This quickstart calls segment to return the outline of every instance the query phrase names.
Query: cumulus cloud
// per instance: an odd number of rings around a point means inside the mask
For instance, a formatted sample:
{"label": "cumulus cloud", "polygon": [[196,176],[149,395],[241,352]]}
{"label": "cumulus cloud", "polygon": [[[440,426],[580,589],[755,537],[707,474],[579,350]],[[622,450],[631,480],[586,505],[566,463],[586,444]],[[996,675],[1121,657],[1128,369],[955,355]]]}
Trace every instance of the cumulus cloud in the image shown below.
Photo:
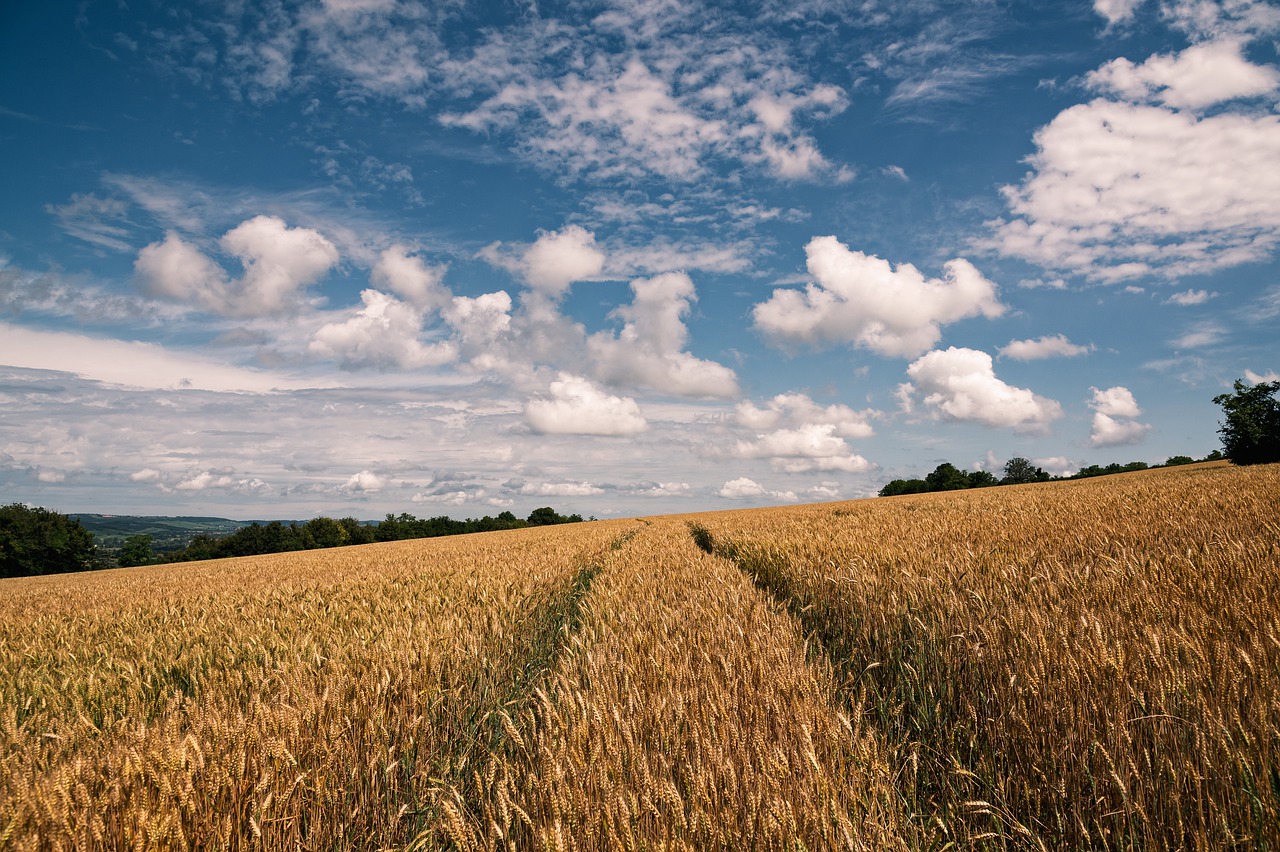
{"label": "cumulus cloud", "polygon": [[1280,382],[1280,372],[1274,371],[1270,371],[1260,374],[1248,369],[1244,371],[1244,379],[1252,384],[1268,383],[1273,382]]}
{"label": "cumulus cloud", "polygon": [[1107,20],[1108,24],[1116,24],[1125,22],[1132,19],[1138,6],[1140,6],[1143,0],[1094,0],[1093,5],[1095,12]]}
{"label": "cumulus cloud", "polygon": [[799,497],[792,491],[774,491],[765,488],[750,478],[740,477],[726,482],[717,492],[718,496],[729,499],[741,499],[765,497],[786,502],[795,502]]}
{"label": "cumulus cloud", "polygon": [[1176,55],[1154,55],[1138,65],[1125,58],[1115,59],[1087,75],[1085,82],[1090,88],[1131,101],[1157,101],[1169,107],[1199,109],[1227,101],[1270,94],[1280,87],[1280,71],[1273,67],[1253,64],[1244,57],[1242,42],[1236,38],[1194,45]]}
{"label": "cumulus cloud", "polygon": [[906,371],[914,383],[900,388],[903,397],[910,403],[918,394],[935,417],[977,423],[992,427],[1008,427],[1020,432],[1045,432],[1051,421],[1060,417],[1063,410],[1058,402],[1038,395],[1029,390],[1010,386],[995,376],[991,355],[972,349],[951,347],[945,350],[933,350],[911,364]]}
{"label": "cumulus cloud", "polygon": [[317,231],[306,228],[289,228],[281,218],[270,216],[258,216],[242,223],[224,235],[220,242],[223,249],[240,259],[244,267],[244,274],[236,286],[232,308],[234,312],[254,316],[277,312],[286,307],[298,290],[315,282],[339,261],[339,254],[333,244]]}
{"label": "cumulus cloud", "polygon": [[227,275],[223,269],[171,230],[162,241],[150,244],[141,249],[135,262],[135,269],[146,291],[154,296],[197,305],[206,309],[221,312],[226,306]]}
{"label": "cumulus cloud", "polygon": [[[1011,256],[1022,258],[1048,268],[1065,269],[1108,283],[1158,274],[1174,277],[1204,273],[1270,257],[1280,239],[1280,171],[1273,166],[1280,158],[1280,116],[1263,112],[1227,111],[1200,117],[1194,111],[1101,99],[1067,108],[1034,135],[1036,151],[1029,159],[1032,169],[1019,185],[1001,189],[1014,218],[992,222],[995,236],[987,244]],[[1181,99],[1197,98],[1187,90]]]}
{"label": "cumulus cloud", "polygon": [[1121,386],[1117,386],[1105,390],[1101,390],[1095,387],[1091,387],[1092,398],[1089,404],[1097,412],[1111,416],[1130,418],[1139,417],[1141,412],[1131,391]]}
{"label": "cumulus cloud", "polygon": [[389,483],[389,478],[375,473],[367,469],[365,469],[350,476],[340,488],[344,491],[355,493],[375,493],[386,487]]}
{"label": "cumulus cloud", "polygon": [[870,437],[874,431],[868,421],[871,412],[858,412],[844,405],[820,406],[804,394],[788,393],[775,396],[761,408],[746,400],[735,408],[734,422],[756,432],[754,439],[737,441],[731,453],[738,458],[768,458],[775,469],[787,472],[836,471],[856,473],[871,469],[873,465],[863,457],[854,453],[845,439]]}
{"label": "cumulus cloud", "polygon": [[1089,347],[1072,344],[1065,335],[1060,334],[1025,340],[1014,340],[998,351],[1001,356],[1020,360],[1036,360],[1057,357],[1073,357],[1085,354],[1090,351]]}
{"label": "cumulus cloud", "polygon": [[371,274],[371,282],[397,294],[414,306],[424,311],[436,311],[449,304],[452,295],[442,282],[446,270],[445,266],[429,266],[420,258],[409,253],[408,249],[400,245],[396,245],[383,251]]}
{"label": "cumulus cloud", "polygon": [[153,295],[191,304],[216,313],[232,316],[261,316],[279,313],[294,304],[301,290],[317,281],[339,261],[339,253],[332,243],[317,231],[306,228],[289,228],[281,218],[270,216],[257,216],[242,223],[225,234],[220,241],[221,248],[242,262],[244,273],[239,279],[231,280],[224,269],[173,231],[167,233],[164,240],[144,247],[135,262],[135,269],[145,289]]}
{"label": "cumulus cloud", "polygon": [[1150,424],[1115,418],[1097,411],[1094,415],[1089,443],[1095,447],[1105,447],[1127,445],[1141,442],[1151,428]]}
{"label": "cumulus cloud", "polygon": [[512,322],[512,299],[504,290],[475,297],[456,296],[442,312],[442,317],[454,329],[462,354],[473,361],[477,361],[483,369],[493,358],[493,351],[500,341],[510,330]]}
{"label": "cumulus cloud", "polygon": [[688,482],[642,482],[632,483],[625,487],[625,491],[636,496],[655,497],[673,497],[688,496],[694,490]]}
{"label": "cumulus cloud", "polygon": [[761,408],[748,401],[740,402],[735,409],[735,421],[742,426],[759,430],[775,429],[786,426],[797,427],[815,424],[833,426],[833,434],[845,438],[865,438],[874,435],[874,430],[869,421],[874,412],[860,412],[841,404],[821,406],[804,394],[792,392],[776,395]]}
{"label": "cumulus cloud", "polygon": [[1217,292],[1211,292],[1204,290],[1189,289],[1185,291],[1175,294],[1166,299],[1166,304],[1172,304],[1182,306],[1190,306],[1202,304],[1217,296]]}
{"label": "cumulus cloud", "polygon": [[796,428],[785,428],[758,435],[755,440],[737,442],[733,454],[740,458],[768,458],[776,469],[788,472],[835,471],[858,473],[871,469],[872,465],[862,456],[854,454],[844,439],[836,434],[837,427],[832,424],[811,424]]}
{"label": "cumulus cloud", "polygon": [[609,395],[584,378],[561,372],[558,380],[551,382],[547,397],[527,401],[524,410],[526,421],[537,432],[547,434],[564,434],[618,436],[633,435],[646,430],[647,424],[635,399]]}
{"label": "cumulus cloud", "polygon": [[1137,422],[1135,418],[1141,415],[1141,411],[1132,393],[1121,385],[1104,390],[1091,388],[1092,397],[1088,405],[1095,410],[1089,442],[1092,447],[1104,447],[1126,445],[1140,442],[1152,428],[1150,424]]}
{"label": "cumulus cloud", "polygon": [[541,232],[536,242],[524,251],[519,267],[530,287],[551,297],[559,297],[573,282],[584,280],[599,274],[604,266],[605,254],[596,247],[594,235],[580,226],[570,225],[559,231]]}
{"label": "cumulus cloud", "polygon": [[1069,476],[1075,473],[1079,468],[1079,464],[1063,456],[1054,456],[1050,457],[1038,457],[1031,459],[1034,464],[1053,476]]}
{"label": "cumulus cloud", "polygon": [[363,307],[355,311],[345,320],[324,325],[315,332],[309,346],[311,352],[320,356],[338,359],[343,369],[358,369],[367,367],[412,369],[443,364],[454,360],[457,354],[456,347],[448,341],[425,346],[419,338],[422,331],[423,317],[415,307],[376,290],[367,289],[361,292]]}
{"label": "cumulus cloud", "polygon": [[596,495],[604,493],[604,489],[588,482],[561,481],[559,482],[526,483],[519,488],[519,493],[528,496],[551,497],[567,497]]}
{"label": "cumulus cloud", "polygon": [[203,491],[211,489],[229,490],[241,493],[259,493],[265,491],[269,486],[262,479],[254,478],[236,477],[233,471],[208,470],[191,475],[175,484],[172,490],[183,491]]}
{"label": "cumulus cloud", "polygon": [[609,384],[642,386],[662,393],[692,397],[729,397],[738,391],[736,375],[732,370],[715,362],[698,358],[684,350],[689,332],[683,321],[696,297],[694,285],[685,273],[667,273],[650,279],[638,279],[631,282],[633,302],[618,308],[611,314],[625,321],[620,333],[600,332],[588,338],[587,345],[596,378]]}
{"label": "cumulus cloud", "polygon": [[911,357],[926,351],[941,338],[941,325],[974,316],[996,317],[1006,309],[997,299],[996,287],[965,259],[947,261],[942,279],[928,279],[910,263],[892,267],[886,260],[849,249],[832,236],[813,238],[806,247],[809,273],[817,280],[803,290],[776,289],[770,299],[753,307],[755,325],[776,343],[804,343],[812,345],[848,343],[885,355]]}

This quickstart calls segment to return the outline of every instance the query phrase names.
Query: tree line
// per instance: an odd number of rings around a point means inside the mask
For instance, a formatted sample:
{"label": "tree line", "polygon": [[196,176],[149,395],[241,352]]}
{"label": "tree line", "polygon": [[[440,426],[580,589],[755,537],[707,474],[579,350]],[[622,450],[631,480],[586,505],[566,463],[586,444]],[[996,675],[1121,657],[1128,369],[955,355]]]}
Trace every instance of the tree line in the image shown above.
{"label": "tree line", "polygon": [[540,507],[523,520],[506,510],[495,517],[487,516],[477,519],[456,520],[446,516],[420,519],[409,513],[389,514],[378,524],[365,524],[352,517],[337,519],[321,516],[305,522],[255,522],[227,536],[196,535],[185,549],[158,555],[149,554],[151,536],[141,535],[125,539],[118,562],[122,567],[139,565],[257,555],[372,543],[455,535],[584,521],[580,514],[562,515],[550,507]]}
{"label": "tree line", "polygon": [[562,515],[549,506],[536,509],[524,520],[507,511],[477,519],[455,520],[446,516],[421,519],[407,513],[389,515],[376,524],[363,523],[352,517],[336,519],[321,516],[305,522],[254,522],[231,534],[217,537],[204,533],[195,536],[185,548],[165,553],[155,553],[151,535],[143,534],[127,537],[115,558],[95,547],[93,534],[84,528],[78,520],[52,510],[15,503],[0,508],[0,578],[63,573],[114,567],[124,567],[307,550],[361,544],[580,522],[584,520],[580,514]]}
{"label": "tree line", "polygon": [[1003,477],[997,478],[993,473],[983,470],[964,472],[948,462],[942,463],[923,479],[896,479],[889,482],[878,492],[878,496],[889,496],[946,491],[995,486],[1080,479],[1159,467],[1175,466],[1203,461],[1221,460],[1225,455],[1216,450],[1200,460],[1182,454],[1168,458],[1163,465],[1152,465],[1138,460],[1126,464],[1112,463],[1105,466],[1089,465],[1068,476],[1052,476],[1026,458],[1016,457],[1005,464]]}

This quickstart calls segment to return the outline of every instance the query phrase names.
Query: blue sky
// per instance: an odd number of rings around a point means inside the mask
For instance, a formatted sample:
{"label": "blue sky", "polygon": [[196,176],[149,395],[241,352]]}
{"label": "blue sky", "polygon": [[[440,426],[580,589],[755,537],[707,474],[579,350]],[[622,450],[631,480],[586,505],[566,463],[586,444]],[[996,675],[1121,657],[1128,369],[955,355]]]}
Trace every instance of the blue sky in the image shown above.
{"label": "blue sky", "polygon": [[1084,465],[1204,454],[1218,446],[1216,396],[1238,379],[1280,378],[1280,164],[1280,7],[1248,0],[1097,0],[1090,2],[625,2],[493,3],[350,0],[160,3],[4,3],[0,12],[0,484],[3,498],[69,511],[277,517],[526,513],[540,504],[605,517],[864,497],[892,478],[922,476],[942,461],[996,471],[1016,455],[1063,474]]}

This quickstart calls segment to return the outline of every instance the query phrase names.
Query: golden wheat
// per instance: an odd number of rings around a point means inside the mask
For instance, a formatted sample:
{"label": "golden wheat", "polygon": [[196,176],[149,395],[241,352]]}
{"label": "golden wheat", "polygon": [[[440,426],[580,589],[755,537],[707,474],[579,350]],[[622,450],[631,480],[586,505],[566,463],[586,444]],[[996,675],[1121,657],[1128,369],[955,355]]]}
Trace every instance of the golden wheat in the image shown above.
{"label": "golden wheat", "polygon": [[465,850],[1019,848],[1280,848],[1280,467],[1197,466],[1081,481],[843,503],[590,524],[0,583],[0,849],[228,848],[257,849],[447,848]]}
{"label": "golden wheat", "polygon": [[[582,629],[523,715],[533,745],[517,744],[495,755],[488,773],[448,792],[455,805],[442,832],[422,838],[426,847],[446,833],[458,847],[488,849],[890,849],[898,846],[896,800],[881,751],[859,719],[837,712],[829,667],[806,663],[805,640],[788,614],[730,563],[696,549],[683,522],[650,524],[604,563],[591,588]],[[455,823],[463,812],[471,825],[464,842]]]}
{"label": "golden wheat", "polygon": [[1240,469],[1218,466],[1135,474],[1102,479],[698,518],[717,551],[731,556],[821,637],[843,677],[846,699],[865,709],[886,737],[922,845],[949,839],[1054,848],[1276,848],[1280,837],[1280,466]]}
{"label": "golden wheat", "polygon": [[575,527],[572,532],[535,530],[63,577],[6,582],[0,621],[0,846],[17,849],[172,847],[331,848],[407,841],[430,816],[429,789],[479,757],[488,715],[532,679],[551,625],[544,623],[574,578],[624,527],[603,523]]}

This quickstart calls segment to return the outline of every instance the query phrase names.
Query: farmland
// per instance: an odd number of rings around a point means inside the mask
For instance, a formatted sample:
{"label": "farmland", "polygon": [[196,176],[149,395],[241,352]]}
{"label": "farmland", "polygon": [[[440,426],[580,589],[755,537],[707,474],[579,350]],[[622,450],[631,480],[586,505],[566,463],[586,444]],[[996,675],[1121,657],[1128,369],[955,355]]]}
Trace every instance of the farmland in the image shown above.
{"label": "farmland", "polygon": [[1280,848],[1280,466],[1201,465],[1096,479],[794,507],[611,521],[0,583],[0,849],[155,847],[553,849]]}

